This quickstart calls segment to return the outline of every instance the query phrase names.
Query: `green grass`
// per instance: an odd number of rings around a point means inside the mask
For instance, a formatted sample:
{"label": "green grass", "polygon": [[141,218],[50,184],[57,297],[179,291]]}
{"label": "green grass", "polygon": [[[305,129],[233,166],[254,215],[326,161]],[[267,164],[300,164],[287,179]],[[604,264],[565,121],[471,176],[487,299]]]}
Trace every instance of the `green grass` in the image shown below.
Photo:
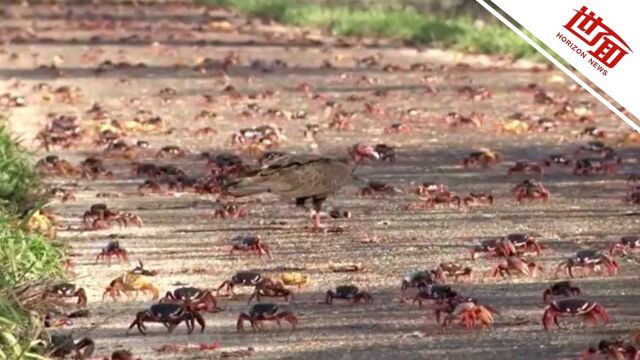
{"label": "green grass", "polygon": [[0,124],[0,205],[23,207],[29,200],[29,195],[38,187],[37,174],[30,159],[29,154],[20,145],[19,140],[10,135],[5,127]]}
{"label": "green grass", "polygon": [[374,6],[370,8],[342,6],[321,6],[310,1],[278,0],[195,0],[197,4],[228,7],[248,16],[267,18],[286,24],[329,29],[334,35],[378,37],[412,41],[430,46],[453,49],[470,53],[495,54],[510,54],[518,58],[536,56],[536,51],[509,29],[498,23],[487,23],[481,27],[474,25],[473,18],[465,16],[445,17],[422,14],[410,7],[402,9],[391,9],[380,6]]}
{"label": "green grass", "polygon": [[30,203],[37,201],[36,197],[39,192],[39,180],[28,152],[20,146],[19,141],[9,133],[5,127],[0,124],[0,359],[43,359],[36,352],[42,349],[40,339],[42,330],[41,321],[34,317],[34,311],[42,309],[41,291],[40,287],[43,282],[63,278],[62,266],[63,250],[39,234],[24,232],[24,225],[29,219],[29,215],[20,217]]}

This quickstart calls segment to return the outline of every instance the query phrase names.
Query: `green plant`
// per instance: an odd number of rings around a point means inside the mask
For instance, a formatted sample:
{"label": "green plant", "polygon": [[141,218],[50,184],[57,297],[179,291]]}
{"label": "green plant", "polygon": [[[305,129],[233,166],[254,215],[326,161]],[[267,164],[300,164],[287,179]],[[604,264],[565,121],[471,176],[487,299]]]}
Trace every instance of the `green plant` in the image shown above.
{"label": "green plant", "polygon": [[15,287],[21,283],[44,278],[57,278],[62,276],[62,271],[60,266],[63,255],[62,249],[38,234],[28,234],[20,230],[16,229],[9,219],[0,217],[0,240],[2,245],[0,248],[0,288],[6,288]]}
{"label": "green plant", "polygon": [[5,207],[9,206],[19,209],[29,201],[29,195],[38,185],[37,174],[29,158],[29,154],[21,146],[19,140],[11,136],[8,132],[5,126],[0,126],[0,200]]}
{"label": "green plant", "polygon": [[196,0],[197,4],[229,7],[249,16],[267,18],[287,24],[325,28],[337,35],[370,36],[412,41],[423,44],[475,53],[494,54],[510,54],[516,57],[532,57],[536,55],[536,51],[514,33],[501,24],[489,22],[481,26],[477,25],[470,16],[452,16],[446,17],[420,13],[412,7],[398,8],[388,8],[383,0],[378,5],[355,7],[348,1],[338,2],[345,5],[319,5],[310,0],[293,1],[289,0]]}
{"label": "green plant", "polygon": [[41,359],[48,359],[38,354],[44,346],[43,342],[39,340],[41,333],[41,327],[37,325],[37,320],[21,307],[7,294],[7,290],[3,290],[0,294],[0,360]]}

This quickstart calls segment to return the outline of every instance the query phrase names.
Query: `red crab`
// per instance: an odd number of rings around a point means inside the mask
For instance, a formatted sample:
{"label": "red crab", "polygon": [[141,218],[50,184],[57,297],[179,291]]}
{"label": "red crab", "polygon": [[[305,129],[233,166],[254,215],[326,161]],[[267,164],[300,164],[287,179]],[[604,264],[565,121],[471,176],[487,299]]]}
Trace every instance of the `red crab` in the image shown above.
{"label": "red crab", "polygon": [[499,237],[481,241],[474,239],[475,245],[471,249],[471,260],[475,260],[477,253],[484,253],[488,255],[499,257],[508,257],[517,255],[517,251],[515,246],[512,242],[508,240],[503,237]]}
{"label": "red crab", "polygon": [[620,267],[617,261],[616,261],[611,257],[597,250],[590,250],[580,250],[575,255],[560,263],[557,268],[555,273],[557,278],[558,271],[564,270],[567,275],[572,278],[574,277],[573,270],[575,268],[583,268],[588,270],[587,274],[594,270],[605,270],[609,275],[616,275]]}
{"label": "red crab", "polygon": [[122,261],[128,261],[128,254],[127,250],[121,247],[118,241],[110,241],[101,251],[96,257],[96,263],[100,260],[107,259],[109,266],[111,263],[111,257],[114,256],[118,259]]}
{"label": "red crab", "polygon": [[542,267],[534,262],[525,260],[519,257],[513,256],[509,256],[505,260],[494,266],[491,272],[491,276],[495,277],[499,274],[504,278],[506,278],[504,274],[511,276],[510,271],[515,271],[529,277],[535,277],[539,272],[544,271]]}
{"label": "red crab", "polygon": [[231,252],[232,256],[236,251],[256,253],[260,258],[262,255],[266,255],[271,259],[271,254],[269,248],[266,244],[262,242],[262,237],[258,235],[241,235],[235,237],[231,239],[232,244]]}
{"label": "red crab", "polygon": [[445,121],[450,127],[455,128],[462,126],[468,125],[473,126],[477,128],[482,128],[485,116],[483,113],[473,112],[467,116],[462,115],[456,112],[451,112],[445,116]]}
{"label": "red crab", "polygon": [[185,157],[188,153],[188,151],[178,146],[172,145],[162,147],[158,152],[157,151],[156,158],[166,158],[164,157],[180,158]]}
{"label": "red crab", "polygon": [[234,219],[243,218],[247,216],[247,211],[235,204],[220,204],[214,212],[214,218],[227,219]]}
{"label": "red crab", "polygon": [[458,88],[457,92],[460,95],[467,98],[468,100],[477,101],[486,100],[492,97],[492,93],[488,88],[480,86],[475,86],[466,85]]}
{"label": "red crab", "polygon": [[636,251],[640,249],[640,236],[622,236],[618,242],[611,245],[609,252],[610,256],[614,256],[620,253],[626,256],[628,250],[632,251]]}
{"label": "red crab", "polygon": [[480,192],[476,193],[472,192],[468,196],[464,197],[463,202],[465,206],[477,206],[485,204],[488,205],[493,205],[494,201],[493,195],[489,193]]}
{"label": "red crab", "polygon": [[91,205],[89,210],[84,213],[83,220],[87,225],[89,218],[93,220],[91,227],[93,229],[105,229],[110,227],[112,221],[116,221],[120,226],[124,225],[125,227],[131,224],[138,225],[140,228],[143,224],[142,220],[139,216],[128,213],[123,213],[119,211],[108,209],[106,204],[102,203]]}
{"label": "red crab", "polygon": [[384,129],[384,133],[387,134],[396,134],[407,133],[411,131],[411,127],[407,124],[401,123],[394,123]]}
{"label": "red crab", "polygon": [[543,315],[543,325],[545,330],[549,330],[554,322],[559,328],[560,326],[556,318],[563,316],[583,316],[583,320],[596,324],[599,318],[604,324],[609,322],[610,318],[608,313],[603,306],[595,302],[577,298],[571,298],[569,299],[565,299],[553,301],[547,306]]}
{"label": "red crab", "polygon": [[586,351],[580,354],[579,360],[588,360],[594,355],[604,355],[607,360],[640,360],[640,351],[634,344],[618,339],[614,339],[612,340],[602,340],[599,342],[597,347],[591,347]]}
{"label": "red crab", "polygon": [[532,179],[529,179],[524,181],[512,189],[516,195],[516,201],[518,204],[522,203],[524,199],[531,201],[539,199],[544,201],[548,201],[550,197],[550,193],[542,184],[537,181]]}
{"label": "red crab", "polygon": [[495,311],[491,307],[484,305],[480,305],[476,299],[459,296],[455,296],[441,301],[437,301],[434,307],[436,320],[439,324],[441,313],[445,313],[446,315],[442,323],[442,327],[448,327],[452,321],[457,319],[466,329],[470,329],[479,323],[486,328],[493,323],[493,314]]}
{"label": "red crab", "polygon": [[471,153],[464,159],[463,158],[462,164],[465,169],[472,167],[481,166],[485,168],[491,167],[499,162],[501,158],[500,154],[497,153],[488,149],[481,149],[480,151],[476,151]]}
{"label": "red crab", "polygon": [[442,283],[446,283],[447,276],[453,276],[456,282],[461,278],[465,278],[469,281],[473,281],[473,271],[471,267],[466,267],[458,263],[450,262],[444,262],[439,265],[435,270],[436,281],[437,280]]}
{"label": "red crab", "polygon": [[415,193],[420,196],[430,196],[428,197],[434,196],[439,193],[450,193],[447,186],[443,184],[440,184],[424,182],[416,188]]}

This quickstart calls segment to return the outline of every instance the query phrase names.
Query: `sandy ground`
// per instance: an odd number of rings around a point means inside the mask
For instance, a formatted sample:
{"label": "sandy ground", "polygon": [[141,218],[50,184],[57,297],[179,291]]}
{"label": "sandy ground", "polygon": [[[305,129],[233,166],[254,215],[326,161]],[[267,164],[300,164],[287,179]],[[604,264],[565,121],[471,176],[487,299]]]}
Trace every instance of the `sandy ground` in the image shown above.
{"label": "sandy ground", "polygon": [[[621,258],[622,270],[615,278],[590,277],[575,280],[589,299],[598,301],[610,310],[613,320],[607,327],[587,328],[570,319],[564,329],[544,332],[540,321],[543,310],[541,293],[553,280],[553,270],[559,262],[580,248],[604,248],[622,235],[639,233],[638,212],[624,202],[626,174],[637,171],[638,146],[618,147],[626,161],[619,175],[579,177],[557,167],[545,173],[543,181],[552,193],[551,202],[516,205],[509,190],[525,177],[506,177],[507,168],[517,159],[538,160],[557,152],[570,154],[589,139],[575,137],[585,125],[562,123],[556,131],[518,135],[497,133],[497,123],[514,112],[552,116],[556,106],[534,105],[532,94],[517,90],[534,82],[573,101],[591,100],[585,92],[569,92],[570,83],[548,82],[559,75],[550,70],[534,71],[506,65],[504,61],[483,57],[467,57],[430,50],[420,51],[384,43],[346,47],[330,37],[243,19],[228,13],[181,6],[145,7],[134,21],[132,8],[103,5],[60,7],[34,5],[30,8],[5,7],[0,36],[20,40],[0,48],[0,93],[24,94],[29,106],[12,109],[10,124],[34,148],[38,145],[31,140],[49,112],[77,114],[88,130],[96,127],[85,112],[97,101],[117,120],[130,121],[140,109],[161,116],[174,131],[172,135],[132,134],[126,139],[147,139],[155,149],[168,144],[180,145],[192,152],[185,159],[167,160],[195,176],[206,172],[206,162],[199,160],[198,152],[228,150],[230,134],[240,128],[274,122],[286,130],[281,150],[339,153],[356,141],[397,145],[397,162],[366,165],[358,171],[363,177],[384,181],[404,190],[400,195],[375,198],[356,196],[357,184],[346,187],[328,203],[353,212],[353,219],[339,222],[347,229],[343,234],[307,234],[305,214],[269,195],[240,201],[251,216],[237,220],[212,219],[216,198],[183,193],[178,196],[140,196],[136,188],[144,179],[133,177],[125,160],[107,159],[108,168],[116,172],[116,180],[47,179],[48,183],[64,186],[77,184],[76,201],[54,205],[63,226],[72,228],[59,234],[76,255],[76,283],[87,290],[92,318],[75,323],[74,332],[95,338],[99,355],[124,347],[144,359],[190,359],[217,358],[221,352],[157,353],[152,348],[171,343],[220,342],[224,350],[255,347],[254,359],[551,359],[570,358],[603,337],[626,336],[640,325],[637,262],[631,258]],[[312,284],[298,293],[290,307],[300,318],[300,328],[293,332],[272,327],[262,334],[234,332],[237,315],[247,308],[244,296],[238,301],[219,300],[226,311],[208,316],[206,332],[188,336],[182,326],[169,336],[161,326],[151,324],[148,336],[124,334],[135,313],[152,302],[100,303],[103,288],[132,264],[94,264],[94,256],[108,241],[107,235],[116,235],[133,259],[144,259],[146,267],[162,271],[153,281],[163,292],[184,284],[213,288],[238,270],[258,269],[269,275],[284,266],[302,267],[312,278]],[[475,268],[477,280],[472,284],[453,284],[455,289],[486,302],[500,311],[492,330],[441,329],[425,311],[399,302],[399,286],[404,273],[413,268],[433,268],[445,260],[460,261]],[[472,263],[466,258],[471,238],[535,231],[542,235],[541,242],[548,247],[539,261],[548,270],[539,278],[492,279],[485,275],[496,262],[482,258]],[[409,190],[422,181],[445,182],[454,192],[491,191],[498,199],[494,206],[469,209],[443,208],[409,211],[403,206],[418,199]],[[96,199],[97,192],[118,192],[123,197],[105,199],[110,207],[140,215],[146,224],[141,228],[79,231],[81,215]],[[302,136],[306,123],[326,124],[329,120],[322,104],[330,99],[357,113],[352,131],[325,130],[314,142]],[[372,293],[375,303],[366,306],[318,305],[326,290],[350,282]],[[261,234],[274,251],[273,260],[229,255],[229,238],[244,233]],[[489,170],[465,170],[458,164],[468,152],[486,146],[503,154],[503,163]],[[483,111],[487,117],[483,129],[462,128],[451,131],[441,117],[450,112]],[[74,104],[45,99],[33,86],[43,82],[55,86],[77,86],[83,94]],[[221,59],[233,50],[241,61],[229,67],[225,77],[214,70],[201,74],[191,69],[201,58]],[[618,135],[629,129],[598,104],[592,108],[597,125]],[[74,163],[103,150],[86,141],[75,148],[52,151]],[[92,70],[106,59],[148,64],[146,68],[110,70],[97,77]],[[494,94],[490,100],[470,101],[455,90],[469,84],[488,87]],[[362,262],[367,270],[357,273],[332,273],[327,267],[331,263]],[[289,120],[260,114],[269,109],[307,112],[307,119]],[[411,125],[412,132],[400,135],[383,135],[383,128],[399,120]],[[278,58],[289,66],[266,73],[250,67],[252,60],[270,64]],[[364,101],[374,101],[388,113],[376,116],[362,112]],[[194,138],[193,130],[210,125],[219,132],[207,138]],[[310,99],[295,87],[308,82],[321,99]],[[368,68],[354,61],[370,56],[379,57],[380,65]],[[219,114],[215,120],[193,120],[202,109]],[[222,89],[230,84],[246,96],[233,100]],[[36,67],[54,63],[64,72],[60,76]],[[406,71],[412,63],[429,63],[430,70]],[[270,99],[246,97],[266,90],[277,91]],[[157,93],[168,86],[177,92],[164,101]],[[400,65],[404,70],[390,73],[381,69],[386,64]],[[244,117],[248,104],[257,104],[261,110]],[[378,243],[361,244],[363,236],[377,237]],[[453,67],[459,61],[471,61],[472,67]],[[321,68],[326,59],[337,68]],[[385,98],[376,97],[375,91],[388,91]],[[429,93],[427,84],[436,87],[438,94]],[[205,273],[189,274],[192,269],[204,269]],[[213,101],[207,104],[202,95],[211,95]]]}

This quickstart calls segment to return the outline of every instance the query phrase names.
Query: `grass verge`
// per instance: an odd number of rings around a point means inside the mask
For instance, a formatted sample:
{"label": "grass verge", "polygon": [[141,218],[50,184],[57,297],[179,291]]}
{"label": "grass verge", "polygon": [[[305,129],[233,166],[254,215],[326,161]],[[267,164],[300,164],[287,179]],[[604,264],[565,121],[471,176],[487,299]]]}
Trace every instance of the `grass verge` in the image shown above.
{"label": "grass verge", "polygon": [[245,15],[272,19],[280,23],[329,29],[334,35],[380,37],[410,41],[435,47],[447,48],[470,53],[495,54],[510,54],[517,58],[533,57],[537,54],[535,50],[515,34],[501,24],[488,23],[478,27],[471,17],[459,16],[445,18],[441,16],[425,15],[410,7],[402,9],[391,9],[380,6],[365,8],[357,8],[346,6],[323,6],[307,1],[277,0],[194,0],[197,4],[232,8]]}
{"label": "grass verge", "polygon": [[49,279],[57,279],[63,276],[62,263],[63,251],[39,233],[31,233],[24,229],[33,228],[26,225],[34,214],[42,218],[37,211],[24,211],[37,192],[39,184],[37,174],[29,158],[29,154],[22,148],[17,140],[9,134],[5,127],[0,126],[0,345],[0,359],[45,359],[37,354],[37,349],[42,349],[40,338],[42,330],[41,321],[33,314],[42,305],[40,290],[33,284],[40,284]]}

